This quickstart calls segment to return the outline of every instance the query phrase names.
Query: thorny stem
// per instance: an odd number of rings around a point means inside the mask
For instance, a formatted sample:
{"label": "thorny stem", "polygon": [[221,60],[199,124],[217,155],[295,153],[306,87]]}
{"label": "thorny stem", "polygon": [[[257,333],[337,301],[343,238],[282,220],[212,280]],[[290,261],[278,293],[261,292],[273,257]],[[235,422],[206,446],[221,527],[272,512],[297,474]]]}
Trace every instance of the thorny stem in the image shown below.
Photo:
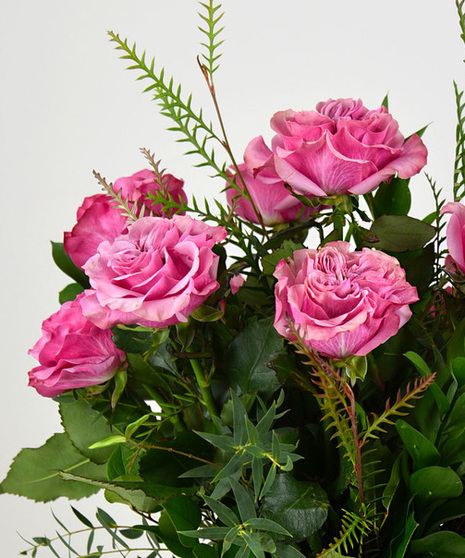
{"label": "thorny stem", "polygon": [[236,173],[242,184],[243,190],[251,204],[256,215],[264,235],[268,239],[269,237],[264,224],[262,215],[254,202],[252,197],[249,192],[244,179],[240,171],[229,143],[226,131],[217,98],[214,84],[208,73],[208,69],[206,67],[201,61],[198,55],[197,60],[210,92],[223,136],[222,144],[230,158]]}

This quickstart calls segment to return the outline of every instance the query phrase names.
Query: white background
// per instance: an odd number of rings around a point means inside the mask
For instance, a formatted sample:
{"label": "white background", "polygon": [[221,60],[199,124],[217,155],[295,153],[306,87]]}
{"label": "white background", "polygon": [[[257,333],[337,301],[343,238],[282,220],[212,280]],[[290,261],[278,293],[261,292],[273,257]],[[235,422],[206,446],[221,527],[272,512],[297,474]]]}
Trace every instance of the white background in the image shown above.
{"label": "white background", "polygon": [[[185,93],[193,92],[195,103],[213,116],[205,86],[195,60],[202,34],[197,29],[197,2],[191,0],[2,0],[0,73],[1,213],[2,268],[1,383],[0,427],[1,431],[0,477],[4,478],[13,457],[23,447],[38,447],[60,427],[55,403],[36,394],[27,384],[27,371],[36,364],[26,353],[39,337],[41,321],[58,309],[57,292],[68,282],[51,261],[49,240],[61,240],[63,231],[72,229],[76,210],[84,197],[100,191],[90,172],[95,168],[110,180],[129,175],[145,166],[138,149],[143,146],[156,152],[170,172],[186,180],[186,189],[199,195],[218,196],[223,184],[208,178],[206,170],[191,168],[199,160],[182,156],[183,144],[175,144],[175,134],[164,131],[168,124],[132,73],[127,72],[107,39],[106,29],[116,30],[157,58],[157,69],[163,66],[183,84]],[[289,0],[282,2],[266,0],[224,0],[226,32],[222,66],[217,75],[217,87],[230,139],[239,160],[249,139],[261,134],[270,139],[269,119],[277,109],[307,110],[330,97],[360,97],[368,108],[378,108],[387,91],[390,95],[390,109],[406,137],[430,122],[424,140],[430,152],[427,170],[444,189],[447,199],[451,198],[455,126],[453,79],[465,88],[464,58],[454,0]],[[0,556],[10,558],[26,547],[15,533],[17,529],[26,537],[54,533],[55,526],[48,505],[35,504],[23,498],[1,495]],[[416,216],[422,217],[433,210],[432,198],[424,175],[412,180]],[[52,504],[59,517],[71,518],[67,501]],[[95,500],[78,503],[77,507],[92,516]],[[124,520],[124,513],[113,508],[108,511]]]}

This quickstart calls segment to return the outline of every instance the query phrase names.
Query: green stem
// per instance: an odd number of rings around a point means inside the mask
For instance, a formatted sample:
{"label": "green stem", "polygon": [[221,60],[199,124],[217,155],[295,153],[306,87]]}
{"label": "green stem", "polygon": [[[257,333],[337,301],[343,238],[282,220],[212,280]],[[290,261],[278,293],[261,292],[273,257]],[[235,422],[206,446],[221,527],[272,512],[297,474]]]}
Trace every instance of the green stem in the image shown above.
{"label": "green stem", "polygon": [[144,388],[149,395],[160,407],[164,413],[169,419],[172,423],[177,433],[186,430],[178,414],[166,409],[166,402],[164,398],[155,390],[148,385],[144,384]]}
{"label": "green stem", "polygon": [[202,368],[197,360],[191,358],[190,363],[193,370],[201,392],[202,394],[204,403],[209,413],[211,418],[218,416],[218,413],[214,399],[211,391],[210,384],[205,378]]}

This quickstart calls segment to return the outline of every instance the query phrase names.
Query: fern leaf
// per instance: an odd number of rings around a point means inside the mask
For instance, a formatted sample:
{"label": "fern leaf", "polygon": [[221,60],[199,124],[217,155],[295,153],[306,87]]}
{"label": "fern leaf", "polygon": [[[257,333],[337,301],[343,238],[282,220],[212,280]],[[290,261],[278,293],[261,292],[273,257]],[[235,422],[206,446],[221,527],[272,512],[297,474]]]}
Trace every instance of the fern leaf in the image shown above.
{"label": "fern leaf", "polygon": [[199,30],[206,36],[207,42],[201,44],[206,51],[206,54],[202,54],[202,65],[206,70],[210,83],[212,83],[213,74],[218,69],[219,65],[217,62],[222,55],[217,50],[224,41],[219,38],[224,28],[218,26],[224,15],[224,12],[219,11],[221,8],[221,4],[217,4],[214,0],[208,0],[208,3],[200,3],[206,12],[206,15],[199,13],[199,15],[206,27],[199,26]]}
{"label": "fern leaf", "polygon": [[456,103],[457,124],[456,129],[456,148],[454,174],[454,201],[461,201],[465,194],[465,113],[465,103],[463,99],[464,92],[459,90],[456,83],[454,81],[454,88]]}
{"label": "fern leaf", "polygon": [[385,432],[384,425],[393,425],[393,417],[404,416],[408,413],[404,410],[413,407],[411,400],[419,398],[428,388],[433,382],[436,374],[432,374],[418,379],[411,383],[407,388],[404,394],[399,390],[395,401],[392,405],[389,399],[386,403],[385,411],[379,416],[372,414],[372,422],[370,423],[368,418],[368,425],[361,438],[361,445],[365,444],[370,439],[376,439],[380,433]]}
{"label": "fern leaf", "polygon": [[363,539],[367,534],[371,526],[371,522],[363,518],[352,512],[345,511],[341,521],[341,530],[339,534],[330,545],[316,556],[316,558],[340,558],[341,554],[346,554],[357,545],[360,545]]}
{"label": "fern leaf", "polygon": [[137,204],[130,205],[130,201],[128,197],[125,200],[120,193],[115,192],[112,183],[108,184],[105,178],[95,171],[93,171],[94,176],[105,191],[106,194],[112,198],[116,202],[115,206],[123,212],[129,219],[133,220],[137,220],[138,216],[134,210]]}
{"label": "fern leaf", "polygon": [[221,140],[212,129],[212,125],[206,122],[203,118],[201,110],[197,112],[192,109],[192,94],[184,102],[181,85],[176,85],[173,78],[166,79],[164,67],[159,73],[155,73],[155,62],[153,58],[148,65],[145,59],[145,52],[138,56],[135,44],[131,47],[126,39],[121,39],[118,34],[109,31],[110,40],[116,44],[116,49],[123,52],[120,58],[132,61],[127,68],[141,72],[137,80],[147,80],[151,82],[144,90],[144,92],[152,92],[154,98],[159,104],[161,114],[172,120],[175,125],[167,129],[178,132],[182,137],[178,141],[190,143],[193,147],[190,153],[200,156],[204,161],[200,166],[210,166],[215,172],[215,176],[220,176],[226,180],[228,179],[224,170],[225,166],[217,163],[211,152],[207,151],[206,144],[213,140],[223,145]]}

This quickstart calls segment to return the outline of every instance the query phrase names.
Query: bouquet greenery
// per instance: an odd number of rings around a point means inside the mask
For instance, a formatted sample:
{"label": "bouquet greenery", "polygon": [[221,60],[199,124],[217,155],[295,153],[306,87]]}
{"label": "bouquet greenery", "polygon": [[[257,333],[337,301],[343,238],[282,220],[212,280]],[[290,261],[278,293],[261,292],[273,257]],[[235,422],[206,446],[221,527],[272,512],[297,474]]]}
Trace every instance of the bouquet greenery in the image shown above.
{"label": "bouquet greenery", "polygon": [[[144,83],[197,163],[224,180],[227,205],[188,200],[183,181],[168,173],[149,150],[142,150],[149,167],[112,183],[94,173],[104,192],[86,198],[78,210],[76,224],[53,249],[54,263],[74,281],[60,292],[60,309],[43,323],[42,336],[30,352],[39,362],[29,373],[29,383],[39,394],[56,400],[64,429],[39,448],[19,452],[0,490],[45,502],[62,496],[75,500],[103,490],[109,503],[124,503],[134,511],[134,523],[120,527],[107,511],[98,508],[95,521],[72,508],[82,527],[72,531],[57,518],[60,529],[55,538],[35,537],[23,555],[36,556],[41,548],[56,556],[98,557],[111,554],[157,557],[167,551],[181,558],[357,558],[465,557],[465,286],[465,123],[463,93],[456,88],[458,122],[454,198],[447,203],[432,178],[428,177],[436,207],[422,220],[411,217],[410,179],[426,165],[427,150],[421,138],[423,130],[404,139],[385,99],[380,107],[370,110],[358,99],[335,99],[318,103],[314,110],[277,112],[270,121],[275,135],[270,146],[260,135],[249,142],[241,163],[232,152],[222,120],[215,84],[222,40],[222,7],[213,0],[199,5],[205,52],[197,59],[218,116],[218,127],[206,121],[177,83],[116,34],[109,32],[113,43]],[[464,41],[465,35],[464,0],[456,1]],[[96,531],[108,534],[110,548],[95,541]],[[83,550],[74,541],[76,532],[87,534]],[[219,149],[227,155],[227,162],[220,161]]]}

